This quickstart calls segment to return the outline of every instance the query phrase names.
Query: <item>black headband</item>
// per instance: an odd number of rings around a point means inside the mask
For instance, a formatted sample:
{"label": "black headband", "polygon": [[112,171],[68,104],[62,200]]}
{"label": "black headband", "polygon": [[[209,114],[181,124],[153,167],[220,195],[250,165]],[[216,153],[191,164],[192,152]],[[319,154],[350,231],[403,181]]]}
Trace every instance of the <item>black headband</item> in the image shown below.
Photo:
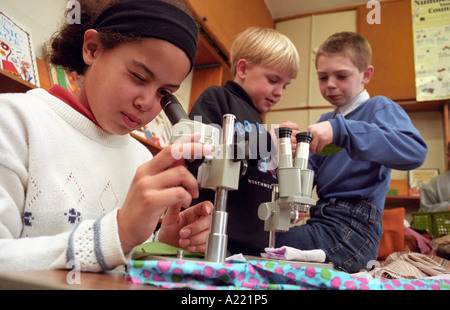
{"label": "black headband", "polygon": [[191,65],[190,69],[192,69],[197,51],[198,27],[192,17],[182,10],[166,2],[155,0],[127,0],[116,4],[108,8],[99,15],[93,26],[97,30],[107,30],[124,34],[130,34],[142,37],[150,37],[165,40],[177,46],[183,50],[189,58]]}

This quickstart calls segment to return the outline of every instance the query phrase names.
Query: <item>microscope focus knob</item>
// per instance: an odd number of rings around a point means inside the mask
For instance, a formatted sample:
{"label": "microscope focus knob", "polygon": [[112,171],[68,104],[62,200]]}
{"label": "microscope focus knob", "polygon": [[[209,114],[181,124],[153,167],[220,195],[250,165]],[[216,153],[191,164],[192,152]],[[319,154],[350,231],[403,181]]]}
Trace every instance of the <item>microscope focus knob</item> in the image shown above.
{"label": "microscope focus knob", "polygon": [[269,204],[265,203],[261,203],[258,209],[258,215],[259,219],[265,221],[269,219],[272,216],[273,212],[273,211]]}

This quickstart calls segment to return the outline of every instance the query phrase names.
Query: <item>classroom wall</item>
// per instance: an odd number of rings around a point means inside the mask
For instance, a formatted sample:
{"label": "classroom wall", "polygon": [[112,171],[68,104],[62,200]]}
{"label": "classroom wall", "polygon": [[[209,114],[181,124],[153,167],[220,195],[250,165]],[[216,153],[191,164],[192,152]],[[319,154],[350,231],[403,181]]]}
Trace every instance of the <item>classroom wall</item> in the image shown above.
{"label": "classroom wall", "polygon": [[[427,144],[429,149],[426,159],[421,168],[438,168],[441,174],[446,171],[445,161],[444,138],[442,115],[440,112],[417,112],[413,113],[409,113],[411,119],[414,125],[420,132]],[[407,179],[407,172],[393,171],[392,178],[397,179]]]}

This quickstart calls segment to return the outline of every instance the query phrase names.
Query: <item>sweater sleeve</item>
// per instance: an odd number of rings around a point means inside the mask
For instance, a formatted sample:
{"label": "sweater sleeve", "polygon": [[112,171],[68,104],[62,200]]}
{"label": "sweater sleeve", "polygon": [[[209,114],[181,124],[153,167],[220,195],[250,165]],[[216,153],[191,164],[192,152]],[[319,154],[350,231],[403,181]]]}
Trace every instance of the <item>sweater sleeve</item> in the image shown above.
{"label": "sweater sleeve", "polygon": [[[399,106],[393,103],[391,104],[385,104],[368,112],[362,112],[367,114],[357,120],[348,119],[343,116],[338,114],[335,118],[329,120],[332,125],[334,133],[334,143],[339,146],[344,148],[352,159],[357,160],[373,162],[381,164],[389,168],[401,170],[407,170],[414,169],[422,165],[426,157],[428,148],[417,129],[413,125],[405,111]],[[367,104],[376,104],[372,102]]]}
{"label": "sweater sleeve", "polygon": [[6,238],[4,234],[0,238],[0,269],[7,270],[70,269],[77,271],[97,272],[112,269],[118,266],[126,263],[127,259],[122,252],[117,232],[116,211],[114,211],[96,220],[86,220],[82,222],[72,231],[50,236],[44,236],[28,238]]}
{"label": "sweater sleeve", "polygon": [[117,219],[117,209],[95,220],[86,220],[80,223],[71,233],[68,239],[68,245],[66,251],[52,263],[51,268],[61,269],[66,268],[84,271],[96,272],[106,270],[110,270],[119,265],[125,264],[127,260],[122,251],[118,234]]}

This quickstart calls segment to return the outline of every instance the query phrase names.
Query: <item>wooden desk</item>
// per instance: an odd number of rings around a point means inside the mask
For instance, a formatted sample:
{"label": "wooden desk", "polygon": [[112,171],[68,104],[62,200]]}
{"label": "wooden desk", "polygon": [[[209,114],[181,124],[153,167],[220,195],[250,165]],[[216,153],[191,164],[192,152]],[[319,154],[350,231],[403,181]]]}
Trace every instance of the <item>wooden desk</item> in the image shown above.
{"label": "wooden desk", "polygon": [[[148,285],[140,285],[131,283],[124,279],[124,272],[116,271],[111,271],[103,273],[88,273],[84,272],[80,273],[74,277],[70,277],[74,274],[67,270],[40,270],[38,271],[0,271],[0,289],[3,290],[157,290],[158,288]],[[68,280],[75,283],[69,285]]]}

